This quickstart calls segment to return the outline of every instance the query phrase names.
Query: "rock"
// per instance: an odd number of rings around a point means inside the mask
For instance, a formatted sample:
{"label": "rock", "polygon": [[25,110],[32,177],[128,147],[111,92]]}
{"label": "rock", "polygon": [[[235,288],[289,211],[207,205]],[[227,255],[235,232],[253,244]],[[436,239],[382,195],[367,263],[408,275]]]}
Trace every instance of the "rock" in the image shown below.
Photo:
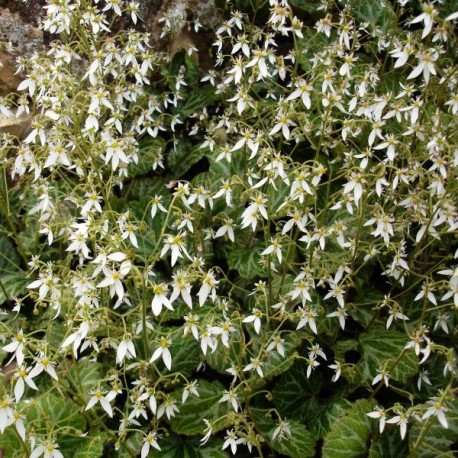
{"label": "rock", "polygon": [[16,75],[16,61],[17,57],[29,57],[34,53],[44,48],[43,37],[43,32],[31,24],[24,22],[17,13],[13,14],[8,9],[0,8],[0,61],[3,65],[0,71],[0,95],[5,95],[16,90],[23,77],[20,75]]}
{"label": "rock", "polygon": [[30,124],[31,118],[29,115],[23,114],[18,117],[15,116],[13,111],[13,116],[6,116],[0,113],[0,134],[4,133],[8,133],[22,139],[24,133],[26,132]]}

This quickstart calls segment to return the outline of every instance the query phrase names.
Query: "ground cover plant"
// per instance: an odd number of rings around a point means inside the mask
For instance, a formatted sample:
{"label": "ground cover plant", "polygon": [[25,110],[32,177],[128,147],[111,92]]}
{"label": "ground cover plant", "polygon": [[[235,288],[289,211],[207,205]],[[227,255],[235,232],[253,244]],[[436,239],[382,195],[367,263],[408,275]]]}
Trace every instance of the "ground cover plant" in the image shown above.
{"label": "ground cover plant", "polygon": [[[8,457],[222,457],[226,456],[353,457],[452,457],[457,448],[458,418],[456,349],[458,296],[457,141],[458,86],[456,25],[458,5],[452,1],[292,0],[222,2],[210,52],[215,64],[204,70],[199,65],[199,53],[192,46],[171,52],[156,49],[140,27],[139,6],[133,1],[49,0],[41,27],[54,38],[47,52],[18,62],[26,76],[17,93],[0,99],[0,110],[5,116],[33,115],[31,130],[23,140],[3,133],[1,151],[0,234],[0,330],[3,377],[0,387],[0,447]],[[188,27],[198,33],[203,26],[178,2],[161,20],[164,43]]]}

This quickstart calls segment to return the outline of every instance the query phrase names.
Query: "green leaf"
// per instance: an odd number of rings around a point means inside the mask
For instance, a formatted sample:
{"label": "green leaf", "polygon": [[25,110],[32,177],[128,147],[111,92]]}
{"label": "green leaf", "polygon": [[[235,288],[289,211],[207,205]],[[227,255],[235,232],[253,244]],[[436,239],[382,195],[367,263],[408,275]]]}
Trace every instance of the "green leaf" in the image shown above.
{"label": "green leaf", "polygon": [[4,303],[5,301],[14,297],[19,297],[24,294],[25,294],[27,290],[26,285],[31,281],[26,276],[25,272],[20,272],[8,274],[2,274],[0,271],[0,304]]}
{"label": "green leaf", "polygon": [[336,420],[324,440],[322,455],[323,458],[354,458],[367,456],[368,448],[368,440],[372,431],[372,426],[371,419],[366,414],[372,410],[376,403],[365,399],[361,399],[357,401]]}
{"label": "green leaf", "polygon": [[137,431],[136,431],[131,434],[128,437],[122,444],[121,447],[117,453],[117,458],[130,458],[138,456],[142,446],[144,439],[144,435]]}
{"label": "green leaf", "polygon": [[371,0],[353,0],[352,5],[355,16],[360,22],[368,24],[369,28],[373,28],[376,26],[380,27],[382,31],[386,33],[392,31],[396,26],[396,15],[392,8],[390,2],[379,2]]}
{"label": "green leaf", "polygon": [[57,443],[60,445],[63,456],[72,456],[75,450],[81,443],[81,434],[86,430],[86,421],[84,417],[80,412],[80,407],[74,403],[71,399],[56,395],[51,392],[32,402],[27,413],[27,419],[28,427],[31,428],[38,434],[48,435],[51,431],[57,431]]}
{"label": "green leaf", "polygon": [[265,246],[256,245],[252,247],[242,247],[234,248],[229,255],[228,262],[230,269],[237,270],[241,277],[249,279],[258,276],[265,276],[266,272],[263,266],[259,262],[261,259],[261,253],[265,248]]}
{"label": "green leaf", "polygon": [[384,366],[389,372],[392,379],[404,383],[418,371],[418,359],[413,350],[409,349],[405,351],[398,361],[399,356],[401,355],[408,340],[405,335],[394,331],[382,329],[371,329],[369,332],[361,334],[359,341],[362,357],[358,365],[366,381],[372,381],[377,373],[377,369]]}
{"label": "green leaf", "polygon": [[167,159],[167,166],[170,170],[174,178],[177,179],[181,177],[196,163],[205,155],[205,150],[197,146],[193,145],[188,141],[184,140],[180,140],[177,144],[175,148],[168,152]]}
{"label": "green leaf", "polygon": [[107,439],[107,435],[99,431],[93,431],[91,436],[85,437],[80,439],[85,442],[80,446],[78,448],[72,458],[100,458],[103,453],[104,444]]}
{"label": "green leaf", "polygon": [[283,418],[289,426],[290,435],[285,433],[285,437],[281,438],[277,436],[274,440],[273,435],[279,423],[272,418],[268,410],[255,409],[251,409],[252,417],[255,422],[256,428],[269,445],[278,452],[289,457],[296,458],[305,458],[315,456],[315,441],[312,435],[301,423]]}
{"label": "green leaf", "polygon": [[186,100],[184,104],[179,108],[180,114],[182,115],[182,119],[188,117],[192,114],[202,110],[205,107],[213,103],[217,98],[213,87],[202,87],[197,91],[193,92]]}
{"label": "green leaf", "polygon": [[93,361],[89,361],[85,361],[77,362],[70,367],[66,373],[68,378],[71,380],[72,384],[77,386],[78,391],[85,393],[87,393],[95,387],[97,387],[99,382],[102,378],[102,366],[100,363]]}
{"label": "green leaf", "polygon": [[142,201],[154,197],[156,194],[164,196],[163,204],[166,209],[170,198],[170,191],[165,187],[167,180],[162,177],[155,176],[153,177],[137,177],[128,184],[126,186],[126,197],[129,202],[134,201]]}
{"label": "green leaf", "polygon": [[152,455],[162,458],[227,458],[228,455],[222,449],[222,445],[221,441],[217,439],[211,440],[202,447],[197,439],[185,440],[182,438],[171,434],[167,439],[167,442],[160,441],[159,444],[161,448],[161,452],[156,452]]}
{"label": "green leaf", "polygon": [[181,333],[176,335],[172,341],[172,345],[170,349],[172,357],[172,370],[185,376],[186,377],[190,377],[193,371],[195,371],[200,361],[200,344],[190,335],[184,338]]}
{"label": "green leaf", "polygon": [[[262,386],[266,384],[266,382],[284,373],[297,361],[295,353],[296,348],[299,346],[302,340],[300,336],[296,333],[290,333],[284,343],[285,351],[285,357],[283,357],[276,351],[272,351],[267,354],[267,357],[264,362],[263,370],[264,378],[259,377],[257,373],[253,372],[254,381],[253,385],[254,389],[258,389]],[[256,334],[255,338],[259,338]]]}
{"label": "green leaf", "polygon": [[19,257],[13,244],[9,238],[4,235],[0,235],[0,275],[4,271],[11,271],[17,270],[17,266],[19,262]]}
{"label": "green leaf", "polygon": [[160,138],[147,137],[141,142],[141,146],[138,152],[138,163],[131,162],[128,168],[129,176],[145,175],[153,171],[153,164],[158,158],[163,153],[165,144],[164,140]]}
{"label": "green leaf", "polygon": [[439,456],[446,458],[456,457],[458,432],[458,399],[455,399],[445,405],[449,410],[445,413],[448,423],[448,429],[444,428],[434,416],[420,423],[415,423],[410,430],[409,435],[409,447],[412,452],[418,439],[422,433],[424,428],[428,428],[426,434],[416,448],[416,458],[435,458]]}
{"label": "green leaf", "polygon": [[300,10],[310,13],[319,12],[319,8],[322,4],[323,3],[319,0],[290,0],[291,5],[292,5],[299,9]]}
{"label": "green leaf", "polygon": [[231,421],[228,415],[232,410],[228,403],[219,401],[223,395],[225,388],[221,383],[215,381],[211,382],[204,380],[199,380],[198,389],[199,397],[190,394],[185,404],[181,405],[182,390],[176,390],[175,396],[179,402],[178,407],[181,412],[171,419],[170,424],[172,429],[175,433],[188,435],[203,434],[206,426],[202,419],[207,419],[211,422],[213,431],[218,431],[230,425]]}
{"label": "green leaf", "polygon": [[25,449],[22,448],[22,443],[14,429],[16,426],[12,425],[7,427],[5,431],[0,435],[0,449],[4,451],[5,455],[3,456],[10,458],[22,458],[27,455],[25,455]]}
{"label": "green leaf", "polygon": [[315,415],[308,419],[307,423],[310,430],[316,439],[321,439],[327,434],[335,420],[346,410],[351,407],[351,402],[344,398],[343,393],[337,393],[324,404],[318,401],[318,409]]}
{"label": "green leaf", "polygon": [[226,371],[232,364],[239,365],[241,350],[240,335],[238,330],[230,334],[229,348],[219,343],[218,347],[215,351],[207,350],[206,361],[210,366],[221,374],[227,375]]}
{"label": "green leaf", "polygon": [[408,456],[408,445],[407,441],[401,439],[399,432],[399,428],[388,428],[381,434],[375,434],[372,439],[368,455],[368,458],[396,458]]}
{"label": "green leaf", "polygon": [[318,374],[312,374],[310,378],[306,377],[307,365],[304,361],[296,361],[294,365],[286,372],[280,376],[272,391],[274,404],[280,414],[285,417],[296,419],[300,421],[305,421],[318,407],[318,395],[322,386],[322,377]]}

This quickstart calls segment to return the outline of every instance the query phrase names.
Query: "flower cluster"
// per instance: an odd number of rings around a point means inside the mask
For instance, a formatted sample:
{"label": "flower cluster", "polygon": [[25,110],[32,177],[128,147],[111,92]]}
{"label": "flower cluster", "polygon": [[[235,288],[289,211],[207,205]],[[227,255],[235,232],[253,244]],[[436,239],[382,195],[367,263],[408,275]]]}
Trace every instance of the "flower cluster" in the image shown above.
{"label": "flower cluster", "polygon": [[[346,419],[366,424],[376,418],[380,427],[354,428],[362,444],[381,443],[380,434],[388,434],[397,454],[409,447],[414,455],[428,440],[433,421],[447,429],[456,416],[456,357],[452,336],[456,329],[458,298],[456,234],[458,228],[456,119],[458,82],[453,25],[457,15],[436,0],[419,6],[403,0],[372,6],[369,0],[309,3],[270,0],[249,14],[230,3],[214,33],[215,66],[204,74],[195,55],[184,50],[169,54],[152,48],[149,35],[136,30],[140,7],[134,0],[52,0],[46,5],[42,29],[56,38],[46,53],[18,63],[25,76],[16,94],[0,99],[0,112],[7,116],[31,113],[31,129],[23,139],[2,135],[2,167],[8,188],[0,197],[3,256],[0,260],[1,288],[5,312],[1,321],[2,350],[13,367],[8,382],[1,386],[0,433],[17,430],[17,450],[35,457],[70,457],[77,437],[81,455],[97,446],[133,456],[167,452],[178,454],[183,447],[198,447],[205,456],[242,452],[315,456],[315,442],[323,439],[323,449],[346,449],[345,438],[335,438]],[[189,11],[179,3],[161,19],[163,39],[189,26],[197,32],[202,24],[189,19]],[[446,439],[437,446],[444,453],[452,442]],[[189,436],[203,435],[199,446]],[[98,443],[92,431],[103,431]],[[68,414],[56,417],[54,407]],[[114,34],[119,19],[124,28]]]}

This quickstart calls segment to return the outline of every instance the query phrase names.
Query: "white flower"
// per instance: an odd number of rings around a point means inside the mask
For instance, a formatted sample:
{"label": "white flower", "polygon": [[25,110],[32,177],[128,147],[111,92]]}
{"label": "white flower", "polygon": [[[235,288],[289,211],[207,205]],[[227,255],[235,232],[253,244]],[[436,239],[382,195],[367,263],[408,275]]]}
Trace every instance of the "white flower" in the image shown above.
{"label": "white flower", "polygon": [[434,63],[438,58],[438,53],[435,49],[431,49],[426,52],[421,52],[415,55],[419,61],[418,65],[416,66],[408,76],[407,79],[411,79],[415,78],[422,73],[426,83],[428,83],[430,75],[436,75]]}
{"label": "white flower", "polygon": [[39,357],[35,359],[36,363],[32,370],[30,371],[29,375],[30,379],[35,377],[44,371],[48,373],[54,380],[58,380],[58,377],[55,371],[54,366],[56,363],[52,361],[42,352]]}
{"label": "white flower", "polygon": [[436,416],[441,424],[444,428],[448,428],[448,422],[445,413],[448,409],[443,405],[443,401],[437,397],[433,397],[432,399],[428,401],[429,407],[424,414],[421,419],[423,420],[428,418],[431,416]]}
{"label": "white flower", "polygon": [[199,393],[197,389],[198,385],[196,380],[193,381],[186,384],[184,389],[183,390],[182,399],[182,403],[186,402],[187,398],[188,398],[189,394],[192,394],[198,397],[199,397]]}
{"label": "white flower", "polygon": [[170,303],[173,303],[178,297],[180,295],[185,303],[192,309],[192,300],[191,293],[192,285],[188,282],[187,275],[181,269],[173,275],[174,282],[172,283],[173,289],[172,293],[170,297]]}
{"label": "white flower", "polygon": [[294,126],[298,125],[291,120],[290,120],[287,115],[281,112],[279,112],[276,116],[276,123],[272,129],[270,130],[269,135],[273,135],[281,130],[283,135],[286,140],[289,140],[290,136],[290,131],[289,126]]}
{"label": "white flower", "polygon": [[406,435],[407,429],[408,418],[408,414],[402,411],[397,411],[398,415],[386,421],[387,422],[385,423],[396,424],[401,427],[400,428],[400,434],[402,439],[404,439]]}
{"label": "white flower", "polygon": [[267,211],[265,205],[268,199],[259,194],[256,197],[252,198],[253,202],[246,208],[242,214],[242,228],[245,228],[251,226],[254,233],[258,224],[259,214],[267,221],[268,217]]}
{"label": "white flower", "polygon": [[382,433],[385,427],[386,420],[387,416],[385,411],[384,409],[377,406],[376,406],[374,411],[367,413],[368,416],[372,418],[379,419],[379,428],[380,434]]}
{"label": "white flower", "polygon": [[170,249],[171,253],[171,266],[173,267],[179,258],[183,256],[183,252],[189,259],[189,255],[186,249],[185,242],[186,236],[186,232],[178,234],[174,236],[170,235],[167,236],[162,250],[160,256],[164,256]]}
{"label": "white flower", "polygon": [[316,367],[320,365],[320,364],[317,360],[316,362],[316,357],[313,355],[312,355],[307,358],[307,366],[308,364],[307,373],[307,378],[309,378],[311,374],[312,370],[316,369],[314,368]]}
{"label": "white flower", "polygon": [[290,425],[286,420],[279,419],[278,425],[276,429],[274,431],[272,435],[272,440],[279,439],[277,440],[281,440],[283,439],[287,436],[291,436],[292,434],[290,429]]}
{"label": "white flower", "polygon": [[431,32],[434,21],[438,14],[438,12],[432,4],[427,4],[423,6],[424,12],[410,22],[410,24],[414,24],[420,22],[424,22],[424,29],[422,35],[422,40]]}
{"label": "white flower", "polygon": [[2,350],[6,352],[14,352],[18,366],[22,366],[23,360],[24,360],[24,356],[23,352],[25,340],[22,329],[21,329],[11,343],[3,347]]}
{"label": "white flower", "polygon": [[332,378],[332,382],[336,382],[340,377],[342,368],[341,367],[341,363],[336,360],[335,363],[327,366],[335,371],[335,373]]}
{"label": "white flower", "polygon": [[282,261],[282,257],[281,246],[278,238],[271,238],[271,245],[270,245],[261,253],[261,257],[262,256],[268,255],[274,253],[278,256],[277,257],[280,264]]}
{"label": "white flower", "polygon": [[58,450],[59,445],[48,441],[43,444],[36,447],[31,453],[30,458],[37,458],[43,455],[44,458],[64,458],[63,454]]}
{"label": "white flower", "polygon": [[271,352],[274,348],[282,357],[285,357],[285,349],[284,344],[285,340],[280,337],[282,336],[278,335],[275,335],[270,343],[266,349],[267,352]]}
{"label": "white flower", "polygon": [[179,410],[174,399],[171,399],[167,398],[165,402],[159,407],[157,413],[157,417],[158,419],[162,417],[164,413],[165,413],[169,421],[172,417],[174,417],[176,413],[179,413]]}
{"label": "white flower", "polygon": [[235,455],[237,451],[237,445],[242,444],[246,441],[242,438],[238,438],[233,429],[231,430],[226,430],[227,436],[225,437],[225,441],[222,448],[223,450],[230,446],[232,454]]}
{"label": "white flower", "polygon": [[101,288],[109,286],[110,288],[110,296],[113,297],[115,293],[121,301],[125,294],[123,283],[122,285],[122,279],[130,272],[131,268],[131,262],[127,260],[123,262],[118,270],[113,270],[105,266],[103,268],[103,272],[106,278],[100,282],[96,287]]}
{"label": "white flower", "polygon": [[306,308],[299,307],[297,313],[301,318],[296,328],[297,330],[302,328],[303,327],[308,324],[311,330],[316,334],[317,334],[317,329],[315,321],[315,319],[318,315],[314,308],[310,307]]}
{"label": "white flower", "polygon": [[28,372],[30,372],[30,368],[26,369],[24,367],[20,366],[14,376],[17,380],[14,389],[14,391],[16,402],[19,402],[22,397],[24,393],[26,384],[31,388],[35,390],[39,390],[38,389],[33,380],[30,376]]}
{"label": "white flower", "polygon": [[3,434],[6,428],[11,425],[14,421],[14,410],[9,406],[13,406],[13,399],[6,395],[3,398],[0,403],[0,433]]}
{"label": "white flower", "polygon": [[173,342],[171,340],[164,337],[161,337],[158,348],[154,352],[149,362],[153,362],[161,357],[166,367],[171,370],[172,363],[172,359],[171,354],[169,348]]}
{"label": "white flower", "polygon": [[99,402],[100,404],[109,417],[113,417],[113,413],[112,408],[110,404],[110,400],[111,400],[108,395],[106,397],[104,392],[103,392],[99,389],[89,393],[93,395],[92,396],[89,401],[85,408],[85,411],[90,409]]}
{"label": "white flower", "polygon": [[160,283],[153,286],[154,297],[152,301],[152,310],[154,315],[157,316],[162,312],[162,306],[164,306],[170,310],[174,310],[170,301],[166,296],[168,290],[168,286],[164,283]]}
{"label": "white flower", "polygon": [[122,362],[125,358],[130,359],[135,357],[136,355],[135,348],[130,336],[126,335],[123,339],[118,346],[116,360],[117,364],[121,364]]}
{"label": "white flower", "polygon": [[223,236],[227,234],[227,235],[232,242],[235,242],[234,228],[234,223],[233,219],[227,217],[224,221],[224,225],[219,228],[216,232],[214,236],[214,238],[222,237]]}
{"label": "white flower", "polygon": [[373,378],[372,385],[374,385],[383,380],[387,388],[389,385],[389,380],[390,376],[389,372],[385,369],[384,368],[380,368],[377,370],[378,374],[374,379]]}
{"label": "white flower", "polygon": [[258,308],[253,308],[252,310],[252,314],[241,321],[244,323],[249,323],[253,322],[256,333],[259,334],[261,327],[261,320],[262,314],[261,310],[257,309]]}
{"label": "white flower", "polygon": [[203,419],[203,420],[207,427],[205,427],[207,428],[203,431],[206,432],[205,436],[200,439],[200,446],[204,445],[210,438],[212,434],[212,429],[210,421],[207,419]]}
{"label": "white flower", "polygon": [[155,448],[156,450],[161,451],[161,449],[158,444],[156,439],[158,438],[158,434],[154,431],[150,431],[146,437],[144,441],[144,443],[141,450],[141,458],[146,458],[149,453],[151,447]]}
{"label": "white flower", "polygon": [[256,370],[256,371],[260,377],[263,377],[263,373],[262,368],[263,363],[258,359],[260,358],[250,358],[250,364],[249,364],[242,370],[245,371]]}
{"label": "white flower", "polygon": [[205,302],[209,296],[210,296],[213,301],[216,299],[216,286],[218,285],[219,281],[216,280],[213,271],[208,271],[204,279],[201,287],[197,295],[199,298],[199,305],[202,306]]}
{"label": "white flower", "polygon": [[238,412],[239,406],[238,402],[237,395],[233,390],[228,390],[230,391],[224,391],[222,398],[218,401],[220,403],[225,402],[229,402],[232,406],[235,412]]}
{"label": "white flower", "polygon": [[167,209],[163,206],[161,202],[162,202],[163,196],[159,195],[154,195],[156,196],[152,199],[151,214],[151,218],[154,219],[156,215],[158,209],[163,212],[167,214]]}

